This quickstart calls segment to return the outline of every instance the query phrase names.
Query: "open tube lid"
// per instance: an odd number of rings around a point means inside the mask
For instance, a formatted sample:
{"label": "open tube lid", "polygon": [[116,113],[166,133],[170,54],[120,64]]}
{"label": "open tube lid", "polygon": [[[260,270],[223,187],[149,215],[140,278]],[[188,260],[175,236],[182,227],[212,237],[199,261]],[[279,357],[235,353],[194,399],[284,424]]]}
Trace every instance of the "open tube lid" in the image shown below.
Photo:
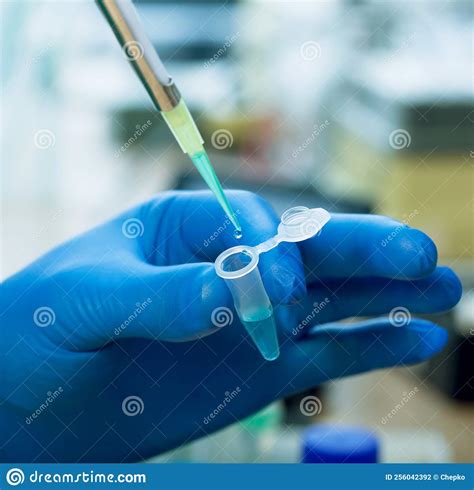
{"label": "open tube lid", "polygon": [[[242,245],[230,248],[220,254],[215,261],[215,268],[218,275],[225,279],[238,279],[248,274],[258,265],[259,255],[268,251],[276,247],[280,242],[299,242],[313,237],[318,234],[325,225],[330,219],[330,213],[322,208],[315,208],[311,209],[301,206],[288,209],[284,212],[277,230],[277,234],[268,240],[254,247]],[[237,258],[238,256],[241,267],[236,267]],[[233,260],[234,264],[230,264]]]}

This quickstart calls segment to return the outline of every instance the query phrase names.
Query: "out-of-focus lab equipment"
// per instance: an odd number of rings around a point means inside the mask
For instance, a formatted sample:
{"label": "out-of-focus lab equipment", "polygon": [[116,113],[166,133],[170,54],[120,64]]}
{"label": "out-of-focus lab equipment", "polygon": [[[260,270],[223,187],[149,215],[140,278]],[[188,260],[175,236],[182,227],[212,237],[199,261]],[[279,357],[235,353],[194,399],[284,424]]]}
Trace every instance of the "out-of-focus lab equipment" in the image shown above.
{"label": "out-of-focus lab equipment", "polygon": [[380,450],[378,437],[371,431],[363,427],[346,426],[334,424],[322,424],[310,427],[303,432],[302,440],[301,462],[306,463],[314,463],[318,464],[331,463],[354,463],[365,464],[378,462]]}
{"label": "out-of-focus lab equipment", "polygon": [[218,200],[220,204],[237,231],[242,231],[236,215],[226,197],[215,171],[203,146],[204,141],[175,83],[166,70],[155,49],[147,37],[131,0],[97,0],[97,4],[104,14],[124,52],[150,96],[155,106],[161,113],[184,153],[188,154],[201,175]]}
{"label": "out-of-focus lab equipment", "polygon": [[316,235],[330,219],[330,214],[322,208],[311,209],[301,206],[286,210],[283,214],[276,235],[264,242],[256,246],[239,246],[230,248],[219,255],[216,260],[215,267],[217,274],[225,280],[232,294],[236,310],[241,321],[265,360],[275,360],[279,355],[279,347],[272,305],[264,287],[258,268],[259,255],[274,249],[280,242],[299,242],[310,238]]}

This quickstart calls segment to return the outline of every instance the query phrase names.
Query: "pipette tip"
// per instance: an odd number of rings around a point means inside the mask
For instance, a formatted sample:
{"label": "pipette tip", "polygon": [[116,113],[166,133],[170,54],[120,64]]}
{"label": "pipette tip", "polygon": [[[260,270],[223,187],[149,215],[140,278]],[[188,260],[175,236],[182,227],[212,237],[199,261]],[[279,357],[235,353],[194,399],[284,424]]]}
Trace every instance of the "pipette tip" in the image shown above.
{"label": "pipette tip", "polygon": [[237,217],[230,204],[216,175],[209,158],[203,147],[202,151],[196,153],[190,156],[191,159],[212,192],[213,192],[222,208],[235,229],[235,236],[240,235],[238,238],[242,237],[242,229]]}

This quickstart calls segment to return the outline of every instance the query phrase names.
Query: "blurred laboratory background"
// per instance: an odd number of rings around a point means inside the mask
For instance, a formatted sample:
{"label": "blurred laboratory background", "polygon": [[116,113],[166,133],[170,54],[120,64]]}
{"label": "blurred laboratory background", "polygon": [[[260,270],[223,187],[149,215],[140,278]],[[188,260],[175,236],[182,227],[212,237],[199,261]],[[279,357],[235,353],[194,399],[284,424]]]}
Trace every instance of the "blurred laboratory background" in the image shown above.
{"label": "blurred laboratory background", "polygon": [[[315,461],[328,450],[320,440],[339,446],[342,460],[396,462],[467,462],[473,460],[474,315],[473,204],[474,183],[472,125],[474,118],[473,75],[473,4],[469,1],[426,0],[404,1],[339,0],[289,1],[177,1],[151,0],[135,2],[146,30],[177,83],[205,139],[207,149],[225,188],[244,188],[263,194],[280,211],[292,205],[322,206],[332,211],[388,214],[431,235],[439,247],[440,262],[454,268],[463,279],[464,297],[454,310],[434,318],[450,331],[450,345],[432,361],[418,366],[376,372],[326,383],[313,391],[273,405],[241,423],[162,456],[156,461],[263,462]],[[1,274],[4,279],[58,243],[163,190],[205,188],[202,181],[172,137],[132,70],[105,21],[93,1],[22,2],[2,1],[2,32]]]}

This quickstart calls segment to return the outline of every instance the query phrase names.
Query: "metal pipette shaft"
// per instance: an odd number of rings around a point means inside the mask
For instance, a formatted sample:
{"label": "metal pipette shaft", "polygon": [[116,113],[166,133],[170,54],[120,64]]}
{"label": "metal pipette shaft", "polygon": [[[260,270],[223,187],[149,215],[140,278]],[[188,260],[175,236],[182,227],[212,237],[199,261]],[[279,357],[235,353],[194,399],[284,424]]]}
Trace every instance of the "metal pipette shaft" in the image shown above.
{"label": "metal pipette shaft", "polygon": [[148,93],[157,109],[161,112],[165,120],[184,152],[188,154],[207,184],[213,192],[235,228],[240,231],[241,229],[236,216],[226,197],[203,146],[203,140],[186,106],[176,85],[164,66],[150,41],[146,35],[131,0],[95,0],[113,31],[124,52]]}

